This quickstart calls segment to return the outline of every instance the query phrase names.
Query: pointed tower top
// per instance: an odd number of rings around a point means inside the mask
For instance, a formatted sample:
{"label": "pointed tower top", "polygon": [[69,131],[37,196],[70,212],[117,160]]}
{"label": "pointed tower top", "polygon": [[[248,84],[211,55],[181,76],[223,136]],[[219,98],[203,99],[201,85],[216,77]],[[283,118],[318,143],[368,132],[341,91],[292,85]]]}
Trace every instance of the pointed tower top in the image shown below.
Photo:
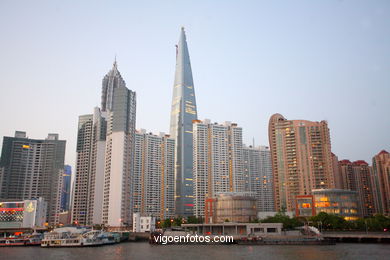
{"label": "pointed tower top", "polygon": [[186,41],[186,34],[185,29],[182,25],[180,32],[179,44],[180,46],[180,42],[182,42]]}
{"label": "pointed tower top", "polygon": [[176,68],[175,81],[174,85],[191,86],[193,86],[192,72],[190,63],[190,59],[188,49],[186,35],[184,29],[184,27],[181,27],[180,34],[179,42],[176,46]]}
{"label": "pointed tower top", "polygon": [[113,109],[112,108],[113,99],[114,91],[115,89],[121,87],[126,87],[125,81],[123,79],[117,67],[117,62],[116,55],[115,55],[112,69],[104,76],[102,86],[101,110],[102,112]]}
{"label": "pointed tower top", "polygon": [[117,69],[117,63],[116,54],[115,54],[113,66],[114,69]]}

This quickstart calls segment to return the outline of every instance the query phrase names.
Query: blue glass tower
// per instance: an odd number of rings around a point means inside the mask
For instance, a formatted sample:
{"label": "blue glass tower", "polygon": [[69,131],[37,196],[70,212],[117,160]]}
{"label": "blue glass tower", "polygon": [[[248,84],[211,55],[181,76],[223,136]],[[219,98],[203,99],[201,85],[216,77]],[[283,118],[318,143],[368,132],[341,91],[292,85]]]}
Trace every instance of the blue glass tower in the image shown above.
{"label": "blue glass tower", "polygon": [[63,211],[68,211],[70,207],[69,208],[70,197],[71,177],[72,172],[71,167],[70,165],[66,165],[64,166],[63,181],[61,195],[61,200],[60,209]]}
{"label": "blue glass tower", "polygon": [[192,121],[197,119],[197,112],[194,88],[191,66],[184,28],[181,28],[179,43],[176,47],[176,68],[171,110],[170,131],[171,137],[176,140],[175,155],[175,214],[178,216],[188,216],[193,215],[193,156]]}

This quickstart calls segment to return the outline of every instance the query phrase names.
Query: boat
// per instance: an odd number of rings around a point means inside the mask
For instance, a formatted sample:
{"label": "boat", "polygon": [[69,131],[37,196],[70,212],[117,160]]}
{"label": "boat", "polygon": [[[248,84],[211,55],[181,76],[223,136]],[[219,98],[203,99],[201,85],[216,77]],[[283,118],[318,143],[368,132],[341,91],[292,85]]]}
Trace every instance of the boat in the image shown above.
{"label": "boat", "polygon": [[102,232],[99,235],[103,242],[103,244],[113,244],[121,242],[121,237],[118,233],[106,232]]}
{"label": "boat", "polygon": [[18,236],[12,236],[8,237],[0,238],[0,247],[3,246],[37,246],[41,245],[42,238],[42,234],[38,233],[33,233],[33,234]]}
{"label": "boat", "polygon": [[121,242],[119,234],[115,234],[110,232],[106,232],[99,230],[88,230],[81,228],[67,227],[63,228],[56,229],[51,232],[45,233],[44,237],[42,240],[41,247],[74,247],[95,246],[99,246],[117,243]]}

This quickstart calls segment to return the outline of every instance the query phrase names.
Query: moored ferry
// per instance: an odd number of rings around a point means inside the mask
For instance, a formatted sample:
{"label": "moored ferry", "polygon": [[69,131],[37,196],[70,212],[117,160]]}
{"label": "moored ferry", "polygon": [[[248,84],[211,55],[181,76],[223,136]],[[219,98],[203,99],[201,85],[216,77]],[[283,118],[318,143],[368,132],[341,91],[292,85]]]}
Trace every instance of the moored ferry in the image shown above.
{"label": "moored ferry", "polygon": [[37,246],[41,244],[42,236],[43,235],[38,233],[34,233],[30,235],[26,235],[9,237],[0,238],[0,247],[3,246]]}
{"label": "moored ferry", "polygon": [[42,240],[41,247],[72,247],[95,246],[99,246],[103,245],[117,243],[121,241],[119,235],[113,234],[108,232],[104,232],[99,230],[89,230],[71,227],[66,228],[62,228],[56,229],[51,232],[45,233],[44,239]]}

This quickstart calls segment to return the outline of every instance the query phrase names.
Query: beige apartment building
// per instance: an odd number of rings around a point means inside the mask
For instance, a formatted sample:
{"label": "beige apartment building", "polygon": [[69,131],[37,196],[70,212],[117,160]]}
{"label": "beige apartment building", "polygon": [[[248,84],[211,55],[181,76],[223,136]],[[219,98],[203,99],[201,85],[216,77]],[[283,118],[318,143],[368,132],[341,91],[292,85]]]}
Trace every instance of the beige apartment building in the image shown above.
{"label": "beige apartment building", "polygon": [[327,189],[334,188],[335,184],[333,172],[333,160],[331,152],[331,145],[329,129],[326,121],[315,122],[304,120],[288,120],[278,113],[271,116],[269,123],[269,135],[274,183],[274,187],[275,210],[280,210],[295,211],[295,198],[299,195],[306,195],[311,194],[313,189]]}
{"label": "beige apartment building", "polygon": [[[373,177],[371,167],[365,161],[361,160],[356,161],[352,162],[348,160],[341,160],[338,164],[338,169],[335,173],[335,179],[339,179],[340,184],[335,187],[340,186],[340,189],[356,191],[359,205],[359,212],[362,217],[372,216],[376,213],[375,198],[376,195],[373,181]],[[337,171],[338,177],[336,174]]]}
{"label": "beige apartment building", "polygon": [[373,162],[372,166],[373,172],[373,180],[376,190],[376,197],[375,195],[377,210],[378,208],[378,212],[386,215],[390,215],[390,155],[387,151],[383,150],[373,157]]}

